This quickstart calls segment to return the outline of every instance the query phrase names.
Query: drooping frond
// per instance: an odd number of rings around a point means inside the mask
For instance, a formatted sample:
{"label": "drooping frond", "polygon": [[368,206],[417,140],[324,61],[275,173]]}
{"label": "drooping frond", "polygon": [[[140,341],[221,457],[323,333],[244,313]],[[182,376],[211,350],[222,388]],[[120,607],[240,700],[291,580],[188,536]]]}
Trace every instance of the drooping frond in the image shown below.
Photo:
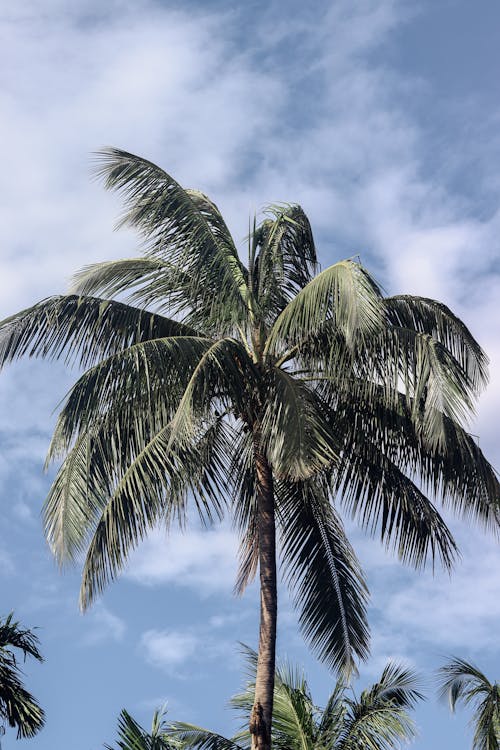
{"label": "drooping frond", "polygon": [[363,694],[371,702],[381,702],[386,701],[391,703],[395,706],[406,709],[413,709],[424,697],[420,689],[421,683],[421,679],[415,671],[403,665],[393,662],[388,662],[383,670],[379,681]]}
{"label": "drooping frond", "polygon": [[416,689],[417,676],[404,668],[390,664],[385,668],[381,681],[362,693],[359,700],[345,699],[347,709],[344,719],[341,733],[336,744],[335,750],[356,750],[361,747],[370,750],[393,750],[405,742],[411,741],[415,735],[414,723],[406,710],[422,697]]}
{"label": "drooping frond", "polygon": [[10,727],[17,727],[17,738],[31,738],[41,730],[45,723],[45,714],[35,698],[23,686],[19,677],[19,672],[5,664],[0,662],[0,719],[5,720]]}
{"label": "drooping frond", "polygon": [[49,298],[4,320],[0,325],[0,366],[24,356],[55,359],[62,358],[67,362],[74,362],[85,368],[105,357],[115,354],[132,345],[153,339],[171,336],[196,336],[195,330],[177,321],[115,301],[92,297],[82,297],[75,295],[64,295]]}
{"label": "drooping frond", "polygon": [[240,261],[233,241],[219,212],[213,203],[199,192],[185,190],[167,173],[151,162],[121,150],[110,148],[99,153],[97,174],[104,178],[106,187],[121,192],[126,208],[119,225],[130,225],[136,227],[145,239],[148,254],[166,261],[180,271],[179,283],[187,303],[191,305],[193,318],[205,330],[216,333],[226,332],[228,325],[246,322],[248,310],[247,273]]}
{"label": "drooping frond", "polygon": [[266,351],[283,357],[287,349],[294,349],[302,342],[315,335],[327,323],[342,336],[350,347],[379,331],[383,321],[383,301],[378,287],[373,279],[361,265],[350,260],[337,263],[324,270],[308,283],[288,304],[277,318],[269,334],[266,345]]}
{"label": "drooping frond", "polygon": [[0,720],[12,727],[17,728],[17,738],[31,738],[43,728],[45,721],[45,715],[37,700],[25,688],[22,682],[22,673],[18,664],[18,657],[14,649],[21,651],[23,661],[30,656],[41,662],[43,658],[39,650],[39,640],[33,631],[22,627],[13,618],[12,612],[4,620],[0,620]]}
{"label": "drooping frond", "polygon": [[331,668],[349,673],[355,671],[355,659],[366,659],[368,652],[368,630],[366,618],[367,590],[359,564],[346,536],[340,520],[329,503],[328,490],[322,481],[303,482],[279,482],[276,487],[277,516],[280,533],[281,555],[284,577],[292,592],[295,604],[299,611],[299,622],[304,636],[318,656]]}
{"label": "drooping frond", "polygon": [[195,367],[190,373],[190,377],[171,423],[172,439],[180,443],[184,440],[190,438],[191,431],[196,428],[197,422],[209,414],[215,400],[238,415],[244,413],[248,405],[249,395],[256,386],[259,379],[253,363],[240,343],[230,338],[224,338],[214,342],[204,351]]}
{"label": "drooping frond", "polygon": [[270,372],[267,397],[261,424],[262,435],[268,459],[277,476],[285,476],[293,480],[308,478],[338,459],[337,445],[332,444],[332,435],[322,418],[322,414],[317,408],[313,395],[305,384],[282,369],[275,368]]}
{"label": "drooping frond", "polygon": [[[445,435],[444,450],[437,446],[431,447],[413,421],[413,407],[401,393],[395,404],[387,403],[383,385],[372,389],[370,393],[359,394],[356,380],[350,379],[343,390],[325,380],[315,387],[316,396],[330,415],[323,418],[337,430],[337,441],[343,452],[343,469],[347,469],[352,456],[353,462],[349,481],[354,478],[353,491],[356,484],[356,463],[361,451],[380,452],[382,458],[374,457],[374,472],[367,472],[375,480],[383,475],[376,469],[388,461],[409,478],[413,477],[423,491],[435,497],[441,497],[443,503],[468,520],[478,521],[490,530],[498,531],[500,524],[500,485],[496,473],[482,453],[475,439],[452,419],[442,416]],[[364,493],[369,493],[373,487],[368,481]]]}
{"label": "drooping frond", "polygon": [[121,352],[114,354],[88,370],[80,377],[67,396],[58,419],[50,452],[51,457],[57,456],[69,449],[74,438],[82,431],[94,431],[100,428],[104,417],[124,424],[133,423],[137,416],[143,421],[148,418],[154,432],[170,422],[194,370],[213,343],[210,339],[185,336],[170,336],[134,344]]}
{"label": "drooping frond", "polygon": [[462,426],[473,412],[477,391],[467,373],[445,346],[428,334],[394,326],[386,331],[380,344],[382,361],[379,370],[379,376],[383,385],[391,384],[394,395],[398,393],[398,384],[402,384],[409,403],[412,403],[412,418],[431,448],[435,446],[441,450],[445,450],[445,437],[444,418],[449,418]]}
{"label": "drooping frond", "polygon": [[254,233],[254,241],[256,245],[256,252],[251,275],[254,293],[258,303],[267,321],[271,323],[298,291],[304,287],[313,277],[317,269],[317,257],[310,222],[299,205],[270,205],[266,210],[266,214],[271,217],[264,220]]}
{"label": "drooping frond", "polygon": [[499,750],[500,744],[500,684],[496,683],[492,684],[482,672],[474,665],[461,658],[454,657],[438,670],[439,697],[448,699],[451,710],[454,711],[457,705],[461,701],[466,705],[472,704],[474,710],[471,723],[474,728],[473,746],[474,750]]}
{"label": "drooping frond", "polygon": [[182,525],[185,519],[188,491],[192,494],[202,519],[211,518],[213,514],[221,518],[223,510],[223,481],[228,475],[224,464],[226,443],[220,432],[221,425],[218,420],[193,442],[179,447],[172,446],[170,428],[166,427],[149,441],[122,475],[117,477],[116,483],[91,528],[91,533],[83,568],[80,601],[82,608],[87,608],[110,580],[114,579],[125,564],[129,554],[154,526],[161,522],[168,529],[172,521],[177,519]]}
{"label": "drooping frond", "polygon": [[32,657],[38,661],[42,662],[43,658],[39,650],[39,640],[33,630],[21,627],[19,622],[13,620],[13,613],[10,613],[4,620],[0,620],[0,648],[3,652],[3,656],[6,656],[4,649],[15,648],[22,651],[24,661],[28,655]]}
{"label": "drooping frond", "polygon": [[429,335],[443,345],[459,363],[476,390],[485,386],[488,380],[488,358],[463,322],[445,305],[435,300],[407,295],[392,296],[385,299],[386,312],[389,323],[399,327],[413,330]]}
{"label": "drooping frond", "polygon": [[360,440],[358,445],[349,445],[350,451],[332,476],[332,492],[341,496],[341,501],[348,512],[372,535],[378,534],[383,544],[394,551],[402,561],[417,568],[422,568],[430,558],[433,564],[437,557],[445,568],[450,569],[457,554],[457,548],[450,531],[435,507],[410,478],[398,469],[376,444],[371,444],[366,440]]}

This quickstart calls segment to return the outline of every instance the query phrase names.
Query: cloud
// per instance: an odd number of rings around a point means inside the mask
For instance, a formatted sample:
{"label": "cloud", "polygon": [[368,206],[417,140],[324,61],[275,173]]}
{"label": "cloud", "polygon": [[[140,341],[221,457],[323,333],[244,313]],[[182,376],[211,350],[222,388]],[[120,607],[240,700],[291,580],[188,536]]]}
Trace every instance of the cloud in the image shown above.
{"label": "cloud", "polygon": [[105,643],[122,641],[126,630],[126,625],[123,620],[108,609],[101,603],[97,603],[93,608],[86,616],[86,632],[83,638],[83,644],[89,646],[95,646]]}
{"label": "cloud", "polygon": [[140,647],[149,663],[156,667],[169,671],[176,669],[187,662],[199,651],[204,647],[202,639],[191,632],[170,630],[148,630],[141,635]]}
{"label": "cloud", "polygon": [[369,669],[376,673],[387,659],[394,658],[415,663],[422,661],[434,664],[438,658],[451,652],[475,657],[479,654],[494,654],[497,646],[498,624],[500,620],[500,598],[498,594],[498,544],[494,537],[483,534],[480,529],[465,529],[460,523],[452,522],[451,526],[462,553],[462,559],[458,561],[452,575],[438,569],[433,576],[429,569],[418,573],[403,566],[384,552],[379,544],[356,535],[355,544],[368,578],[371,595],[370,622],[372,629],[372,653]]}
{"label": "cloud", "polygon": [[187,528],[185,533],[174,531],[168,535],[158,530],[151,533],[146,540],[133,555],[124,576],[142,585],[171,584],[196,590],[201,597],[218,592],[230,593],[236,576],[238,542],[235,533],[225,528],[201,530]]}

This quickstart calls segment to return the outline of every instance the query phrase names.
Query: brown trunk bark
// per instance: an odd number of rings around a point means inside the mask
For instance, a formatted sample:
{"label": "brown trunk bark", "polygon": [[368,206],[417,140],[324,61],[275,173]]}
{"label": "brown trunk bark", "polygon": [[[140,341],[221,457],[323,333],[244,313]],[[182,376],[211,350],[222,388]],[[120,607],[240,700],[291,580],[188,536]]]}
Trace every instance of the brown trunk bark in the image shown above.
{"label": "brown trunk bark", "polygon": [[258,520],[260,592],[260,630],[254,705],[250,719],[249,727],[252,739],[252,750],[270,750],[274,684],[277,622],[277,593],[275,521],[272,470],[262,450],[259,431],[254,429],[254,454],[256,473],[256,484]]}

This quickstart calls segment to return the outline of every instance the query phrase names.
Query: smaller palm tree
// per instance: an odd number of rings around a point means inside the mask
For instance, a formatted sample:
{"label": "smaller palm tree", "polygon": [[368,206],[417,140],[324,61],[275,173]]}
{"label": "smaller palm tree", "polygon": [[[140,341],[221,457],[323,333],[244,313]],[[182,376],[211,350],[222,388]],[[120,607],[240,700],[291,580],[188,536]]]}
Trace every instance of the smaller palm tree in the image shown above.
{"label": "smaller palm tree", "polygon": [[21,628],[18,622],[13,621],[13,612],[5,620],[0,620],[0,719],[11,727],[17,727],[17,738],[26,738],[34,736],[44,726],[45,714],[35,698],[25,689],[22,683],[22,672],[18,664],[18,657],[13,649],[22,652],[24,661],[29,655],[41,662],[43,658],[38,649],[39,642],[37,636],[30,630]]}
{"label": "smaller palm tree", "polygon": [[[379,681],[356,697],[348,683],[341,678],[337,681],[324,709],[320,709],[314,704],[305,676],[297,669],[284,664],[276,673],[272,727],[272,747],[278,750],[357,750],[361,748],[368,750],[391,750],[415,737],[415,728],[409,712],[423,696],[418,690],[418,678],[414,672],[394,663],[389,663],[383,671]],[[244,722],[243,729],[230,739],[190,724],[177,722],[168,728],[168,736],[186,750],[248,750],[251,746],[251,735],[248,726],[254,703],[256,656],[254,652],[248,651],[251,679],[243,693],[234,697],[230,703],[240,714]]]}
{"label": "smaller palm tree", "polygon": [[[122,710],[118,722],[118,736],[117,747],[121,750],[172,750],[172,744],[167,741],[166,734],[165,709],[155,711],[153,718],[152,727],[149,733],[139,725],[130,715],[126,710]],[[105,745],[106,750],[115,750],[111,746]]]}
{"label": "smaller palm tree", "polygon": [[473,750],[499,750],[500,742],[500,684],[496,682],[492,684],[482,672],[474,665],[460,658],[454,657],[450,661],[438,670],[438,677],[440,685],[440,698],[447,698],[452,712],[454,712],[457,704],[461,701],[466,705],[472,705],[474,710],[471,723],[475,727],[473,739]]}

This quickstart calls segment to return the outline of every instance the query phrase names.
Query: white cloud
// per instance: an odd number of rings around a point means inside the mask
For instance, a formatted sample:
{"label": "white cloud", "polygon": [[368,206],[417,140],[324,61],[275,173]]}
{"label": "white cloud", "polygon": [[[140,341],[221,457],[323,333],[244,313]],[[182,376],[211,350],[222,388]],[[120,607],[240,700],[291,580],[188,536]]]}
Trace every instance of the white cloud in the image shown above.
{"label": "white cloud", "polygon": [[194,634],[186,631],[164,630],[149,630],[141,635],[140,645],[148,662],[154,666],[170,671],[179,667],[190,660],[196,652],[204,647],[202,639]]}
{"label": "white cloud", "polygon": [[219,528],[203,530],[188,528],[185,533],[174,531],[168,535],[160,530],[154,531],[132,556],[130,563],[124,575],[137,583],[150,585],[171,583],[176,586],[194,589],[202,596],[219,592],[231,593],[236,574],[238,545],[235,533],[225,528]]}
{"label": "white cloud", "polygon": [[371,594],[370,622],[372,629],[372,656],[368,667],[375,673],[388,658],[409,660],[413,663],[422,660],[435,664],[439,658],[450,653],[475,656],[484,652],[495,653],[500,615],[500,603],[498,573],[498,543],[494,537],[474,528],[467,529],[464,524],[453,522],[452,528],[463,555],[450,575],[438,569],[433,576],[432,571],[426,570],[418,573],[404,567],[384,553],[376,542],[357,536],[355,545],[367,573]]}

